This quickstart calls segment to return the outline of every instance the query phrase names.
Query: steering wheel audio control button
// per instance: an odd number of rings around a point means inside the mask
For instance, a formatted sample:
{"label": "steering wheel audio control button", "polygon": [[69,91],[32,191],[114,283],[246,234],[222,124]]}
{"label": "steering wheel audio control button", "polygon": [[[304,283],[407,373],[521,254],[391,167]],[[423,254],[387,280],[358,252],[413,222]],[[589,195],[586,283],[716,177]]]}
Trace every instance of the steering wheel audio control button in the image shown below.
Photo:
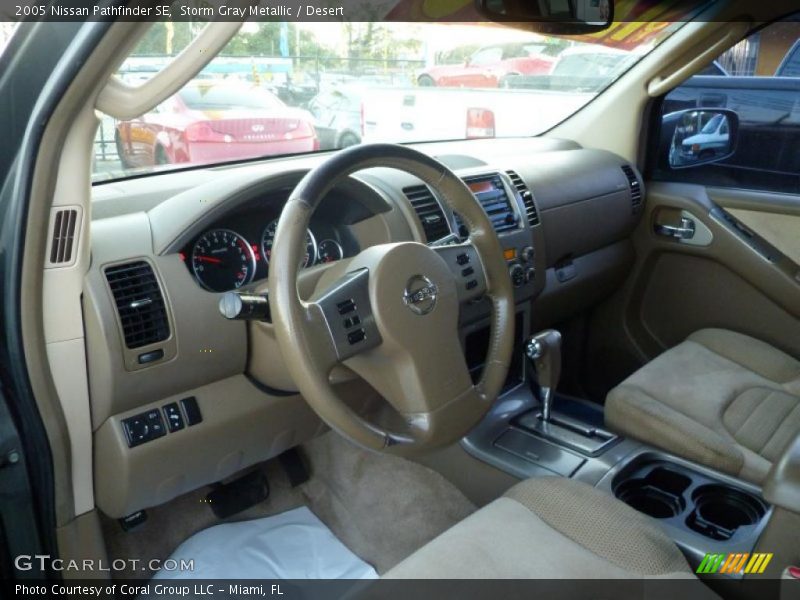
{"label": "steering wheel audio control button", "polygon": [[359,329],[348,334],[348,342],[352,345],[362,342],[366,339],[366,333],[363,329]]}
{"label": "steering wheel audio control button", "polygon": [[461,253],[463,254],[459,254],[456,258],[457,263],[459,266],[463,266],[469,263],[470,263],[470,256],[466,253]]}
{"label": "steering wheel audio control button", "polygon": [[360,325],[361,321],[358,315],[353,315],[355,316],[344,319],[343,324],[346,329],[349,329],[358,325]]}
{"label": "steering wheel audio control button", "polygon": [[368,286],[369,280],[369,269],[364,268],[347,273],[312,303],[321,313],[326,325],[338,360],[342,361],[368,349],[378,346],[382,341],[371,308]]}
{"label": "steering wheel audio control button", "polygon": [[342,302],[337,303],[337,308],[340,315],[345,315],[350,313],[356,310],[356,306],[352,298]]}

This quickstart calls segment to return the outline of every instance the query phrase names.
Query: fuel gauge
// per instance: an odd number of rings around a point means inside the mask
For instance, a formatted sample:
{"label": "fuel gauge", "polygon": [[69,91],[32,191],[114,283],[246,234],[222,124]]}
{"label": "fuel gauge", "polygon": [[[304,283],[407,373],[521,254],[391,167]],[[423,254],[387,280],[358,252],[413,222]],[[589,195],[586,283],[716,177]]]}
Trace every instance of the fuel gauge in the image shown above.
{"label": "fuel gauge", "polygon": [[330,263],[339,260],[343,258],[343,250],[340,244],[334,240],[330,239],[325,239],[318,244],[318,263]]}

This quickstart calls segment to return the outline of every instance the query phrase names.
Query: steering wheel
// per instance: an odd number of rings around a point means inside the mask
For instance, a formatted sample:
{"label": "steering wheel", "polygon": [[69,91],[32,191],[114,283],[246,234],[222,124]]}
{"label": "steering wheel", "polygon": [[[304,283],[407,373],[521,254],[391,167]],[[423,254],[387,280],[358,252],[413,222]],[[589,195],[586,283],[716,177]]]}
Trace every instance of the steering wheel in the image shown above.
{"label": "steering wheel", "polygon": [[[269,290],[273,327],[290,374],[309,405],[332,429],[366,448],[390,453],[407,454],[448,444],[462,437],[481,419],[498,395],[506,377],[513,348],[514,306],[512,288],[500,243],[487,216],[466,185],[451,170],[433,158],[406,147],[389,144],[369,144],[343,150],[308,173],[295,188],[279,218],[270,267]],[[321,278],[311,298],[305,301],[298,296],[298,274],[305,250],[305,235],[313,212],[330,189],[352,173],[371,167],[393,167],[420,178],[461,217],[470,234],[466,243],[433,248],[417,242],[390,243],[369,247],[348,261],[343,261],[336,280]],[[401,415],[400,425],[391,429],[363,419],[340,399],[329,379],[332,369],[342,363],[363,378]],[[485,296],[491,300],[490,344],[480,380],[473,384],[459,339],[458,322],[460,305]]]}

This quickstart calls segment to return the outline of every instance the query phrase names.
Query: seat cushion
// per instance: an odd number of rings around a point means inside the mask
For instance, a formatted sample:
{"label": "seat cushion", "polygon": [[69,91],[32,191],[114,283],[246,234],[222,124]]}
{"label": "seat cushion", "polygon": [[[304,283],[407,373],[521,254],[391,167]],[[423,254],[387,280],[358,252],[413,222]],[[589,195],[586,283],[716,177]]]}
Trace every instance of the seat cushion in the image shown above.
{"label": "seat cushion", "polygon": [[476,512],[441,535],[385,574],[384,578],[425,579],[543,578],[550,579],[626,579],[648,577],[693,577],[684,557],[669,537],[647,517],[637,512],[620,501],[588,485],[569,479],[553,477],[544,477],[520,482],[502,497]]}
{"label": "seat cushion", "polygon": [[800,362],[766,343],[732,331],[717,329],[705,329],[692,334],[686,341],[657,357],[610,392],[606,400],[605,419],[610,428],[694,461],[757,483],[762,481],[774,461],[793,438],[800,433]]}

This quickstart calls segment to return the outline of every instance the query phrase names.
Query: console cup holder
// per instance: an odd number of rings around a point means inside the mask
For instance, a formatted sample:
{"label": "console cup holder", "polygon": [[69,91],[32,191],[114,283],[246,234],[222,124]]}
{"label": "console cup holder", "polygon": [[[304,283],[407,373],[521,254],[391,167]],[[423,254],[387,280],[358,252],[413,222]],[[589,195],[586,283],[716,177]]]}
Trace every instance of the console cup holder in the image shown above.
{"label": "console cup holder", "polygon": [[746,485],[738,486],[735,481],[728,482],[709,473],[694,469],[664,455],[652,452],[636,457],[627,463],[610,481],[610,489],[616,497],[638,511],[656,519],[679,539],[691,540],[699,536],[719,542],[737,541],[744,544],[754,543],[764,525],[769,506],[758,494],[755,489],[750,490]]}
{"label": "console cup holder", "polygon": [[686,509],[686,501],[682,493],[692,484],[689,478],[679,473],[663,467],[658,467],[649,472],[645,477],[626,480],[615,489],[615,496],[638,511],[655,518],[665,519],[677,516]]}
{"label": "console cup holder", "polygon": [[738,528],[758,524],[767,512],[763,503],[756,498],[742,491],[726,486],[710,484],[698,487],[692,495],[695,507],[687,520],[687,524],[691,529],[717,540],[729,540]]}

